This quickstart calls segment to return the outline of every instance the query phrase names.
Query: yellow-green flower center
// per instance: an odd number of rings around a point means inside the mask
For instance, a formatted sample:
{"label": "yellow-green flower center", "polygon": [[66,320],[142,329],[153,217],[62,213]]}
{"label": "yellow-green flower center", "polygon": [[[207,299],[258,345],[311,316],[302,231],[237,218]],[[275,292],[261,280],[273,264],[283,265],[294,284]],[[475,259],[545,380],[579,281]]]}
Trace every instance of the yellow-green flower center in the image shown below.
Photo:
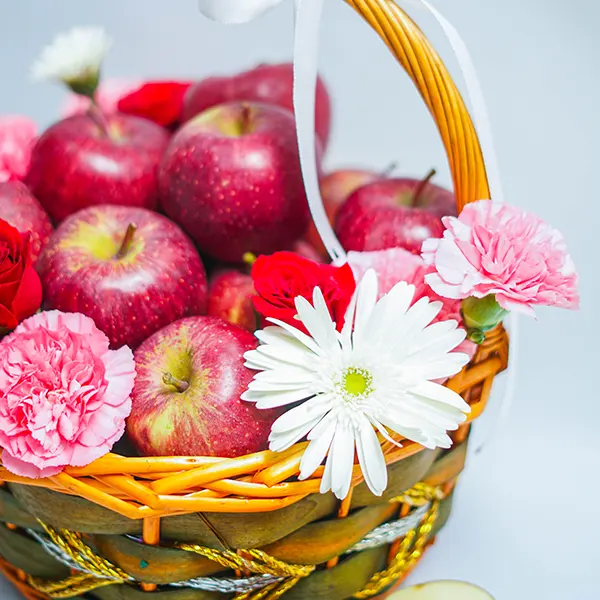
{"label": "yellow-green flower center", "polygon": [[344,371],[341,384],[343,393],[349,401],[354,397],[365,396],[372,392],[372,386],[373,378],[371,374],[366,370],[354,367],[350,367]]}

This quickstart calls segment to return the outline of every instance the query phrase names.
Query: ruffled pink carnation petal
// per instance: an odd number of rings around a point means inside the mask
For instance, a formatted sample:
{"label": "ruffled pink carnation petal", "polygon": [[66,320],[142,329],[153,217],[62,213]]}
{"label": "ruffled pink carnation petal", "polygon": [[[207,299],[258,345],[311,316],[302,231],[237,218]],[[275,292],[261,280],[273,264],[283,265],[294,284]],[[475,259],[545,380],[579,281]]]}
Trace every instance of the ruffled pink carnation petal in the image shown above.
{"label": "ruffled pink carnation petal", "polygon": [[[428,268],[422,258],[402,248],[392,248],[387,250],[368,252],[349,252],[347,258],[357,282],[361,280],[367,270],[374,269],[378,276],[378,281],[380,288],[380,296],[387,294],[399,281],[404,281],[415,286],[415,292],[413,303],[424,297],[428,297],[430,301],[439,301],[443,306],[433,322],[437,322],[445,320],[455,320],[462,326],[461,306],[460,301],[437,295],[426,282]],[[454,351],[466,353],[470,359],[474,356],[477,346],[466,339]]]}
{"label": "ruffled pink carnation petal", "polygon": [[447,217],[443,219],[446,230],[442,239],[428,240],[423,244],[422,255],[425,262],[432,270],[426,277],[427,282],[438,295],[459,300],[469,297],[482,298],[492,294],[502,308],[534,316],[534,306],[543,305],[574,309],[580,305],[577,287],[578,276],[561,234],[536,216],[511,206],[482,200],[467,205],[458,217]]}
{"label": "ruffled pink carnation petal", "polygon": [[60,472],[66,466],[85,466],[107,453],[123,434],[126,420],[131,410],[130,396],[135,377],[133,354],[128,347],[110,351],[108,337],[97,328],[92,320],[81,314],[50,311],[40,313],[26,320],[10,335],[0,342],[0,442],[3,465],[12,472],[27,477],[47,477]]}
{"label": "ruffled pink carnation petal", "polygon": [[32,149],[38,135],[38,129],[36,123],[27,117],[19,115],[0,116],[0,182],[23,180],[29,168]]}
{"label": "ruffled pink carnation petal", "polygon": [[[118,111],[117,106],[120,99],[139,88],[142,82],[134,80],[112,78],[108,78],[101,83],[97,89],[95,99],[100,109],[105,113],[110,114]],[[61,112],[63,117],[68,117],[73,115],[85,113],[88,109],[90,105],[90,101],[87,97],[71,93],[67,98]]]}

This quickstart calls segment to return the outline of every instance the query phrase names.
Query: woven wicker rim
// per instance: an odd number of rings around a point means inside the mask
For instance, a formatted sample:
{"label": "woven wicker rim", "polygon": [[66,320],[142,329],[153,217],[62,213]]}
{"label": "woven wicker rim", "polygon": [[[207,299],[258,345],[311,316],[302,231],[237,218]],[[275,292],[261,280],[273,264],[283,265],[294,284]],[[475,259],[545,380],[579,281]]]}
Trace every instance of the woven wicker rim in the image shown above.
{"label": "woven wicker rim", "polygon": [[[109,454],[82,468],[69,468],[57,476],[36,480],[19,477],[0,467],[0,480],[45,488],[81,497],[132,519],[146,519],[145,528],[159,530],[159,517],[197,512],[265,512],[286,507],[319,490],[323,466],[307,481],[297,481],[301,456],[307,444],[302,442],[281,453],[265,451],[233,459],[213,457],[176,457],[132,458]],[[440,58],[414,21],[391,0],[345,0],[375,29],[414,82],[436,122],[448,155],[459,211],[466,203],[490,196],[482,154],[475,130],[462,98]],[[455,433],[458,442],[466,437],[470,423],[484,411],[494,376],[506,367],[507,341],[503,328],[498,328],[482,345],[470,365],[446,383],[447,387],[464,396],[472,406],[468,421]],[[401,449],[380,437],[387,464],[391,464],[420,452],[424,447],[406,440]],[[363,481],[359,466],[355,465],[352,486]]]}

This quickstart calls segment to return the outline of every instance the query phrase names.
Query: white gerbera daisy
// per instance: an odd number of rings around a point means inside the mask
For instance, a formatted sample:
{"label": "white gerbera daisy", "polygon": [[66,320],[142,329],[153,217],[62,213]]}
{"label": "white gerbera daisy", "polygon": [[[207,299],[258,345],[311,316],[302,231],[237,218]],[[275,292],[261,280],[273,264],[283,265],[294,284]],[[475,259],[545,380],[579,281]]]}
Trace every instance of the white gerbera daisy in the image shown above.
{"label": "white gerbera daisy", "polygon": [[376,431],[392,442],[390,431],[430,448],[451,446],[447,431],[455,430],[471,409],[457,393],[431,380],[449,377],[458,372],[469,360],[466,354],[450,352],[464,340],[466,334],[452,319],[431,324],[442,304],[423,298],[411,306],[415,287],[402,281],[378,301],[377,275],[370,269],[359,284],[346,315],[342,333],[337,331],[320,289],[315,287],[312,305],[301,296],[295,299],[298,316],[309,335],[279,320],[269,319],[274,325],[255,332],[262,344],[245,354],[247,368],[259,371],[241,398],[255,403],[260,410],[302,402],[274,421],[269,440],[272,451],[283,451],[306,436],[310,442],[302,458],[300,479],[311,476],[327,457],[321,485],[321,493],[332,490],[339,499],[346,498],[351,485],[355,447],[364,478],[374,494],[381,495],[387,486],[387,471],[384,457]]}
{"label": "white gerbera daisy", "polygon": [[101,66],[104,58],[113,41],[101,27],[76,27],[69,31],[56,36],[52,43],[44,48],[40,56],[33,65],[31,70],[33,78],[37,80],[56,80],[61,81],[72,87],[83,85],[88,87],[97,85]]}

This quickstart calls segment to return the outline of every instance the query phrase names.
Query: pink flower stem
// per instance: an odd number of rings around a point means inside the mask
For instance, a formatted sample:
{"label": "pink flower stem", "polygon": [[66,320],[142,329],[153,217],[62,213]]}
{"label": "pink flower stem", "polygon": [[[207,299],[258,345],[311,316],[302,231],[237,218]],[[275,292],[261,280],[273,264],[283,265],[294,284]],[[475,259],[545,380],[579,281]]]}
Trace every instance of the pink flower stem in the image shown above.
{"label": "pink flower stem", "polygon": [[496,327],[509,312],[498,305],[493,293],[483,298],[468,297],[462,301],[461,308],[464,323],[467,330],[467,338],[474,343],[481,344],[485,339],[486,333]]}

